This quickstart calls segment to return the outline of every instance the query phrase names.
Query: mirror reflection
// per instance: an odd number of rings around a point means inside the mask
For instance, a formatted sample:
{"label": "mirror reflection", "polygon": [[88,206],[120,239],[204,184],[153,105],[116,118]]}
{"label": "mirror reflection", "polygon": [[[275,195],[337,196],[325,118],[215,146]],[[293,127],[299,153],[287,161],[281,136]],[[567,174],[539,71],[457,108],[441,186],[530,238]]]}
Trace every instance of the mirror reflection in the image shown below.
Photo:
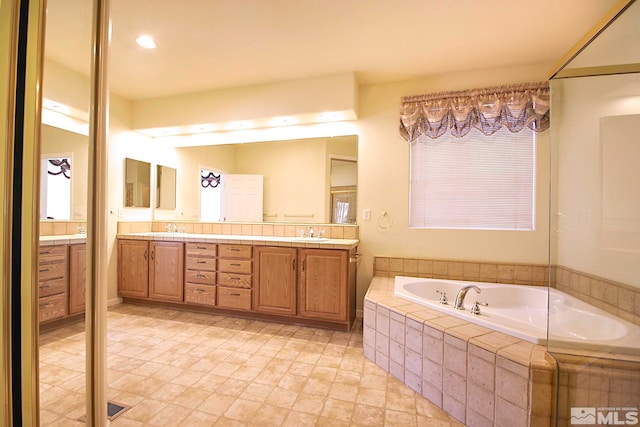
{"label": "mirror reflection", "polygon": [[357,208],[356,205],[357,183],[357,161],[353,160],[335,159],[331,159],[331,208],[332,218],[330,222],[340,224],[355,224]]}
{"label": "mirror reflection", "polygon": [[[41,152],[40,215],[41,220],[52,219],[59,220],[86,219],[86,207],[87,181],[86,176],[88,157],[88,137],[84,135],[43,124],[41,129]],[[66,159],[66,163],[56,167],[51,161],[58,162]]]}
{"label": "mirror reflection", "polygon": [[150,207],[150,173],[151,167],[150,163],[127,158],[125,158],[125,162],[124,207]]}
{"label": "mirror reflection", "polygon": [[[333,214],[332,197],[338,200],[350,206],[339,219],[345,223],[355,223],[356,208],[355,204],[357,160],[357,136],[348,136],[237,144],[177,148],[181,166],[180,182],[188,183],[181,186],[178,201],[181,210],[192,213],[192,219],[203,221],[213,220],[205,215],[215,207],[221,220],[232,221],[227,208],[234,205],[228,201],[241,198],[237,191],[237,180],[233,180],[233,175],[262,177],[262,195],[257,194],[255,185],[251,186],[247,200],[254,200],[262,197],[262,221],[272,223],[331,223]],[[351,178],[344,182],[336,175],[336,191],[348,191],[353,195],[345,200],[332,196],[332,159],[345,160],[344,170],[350,170]],[[202,173],[221,176],[219,186],[202,186]],[[336,173],[340,172],[340,163],[336,163]],[[229,175],[233,181],[233,189],[229,185]]]}
{"label": "mirror reflection", "polygon": [[156,208],[161,209],[176,209],[176,169],[167,166],[157,165],[156,168]]}

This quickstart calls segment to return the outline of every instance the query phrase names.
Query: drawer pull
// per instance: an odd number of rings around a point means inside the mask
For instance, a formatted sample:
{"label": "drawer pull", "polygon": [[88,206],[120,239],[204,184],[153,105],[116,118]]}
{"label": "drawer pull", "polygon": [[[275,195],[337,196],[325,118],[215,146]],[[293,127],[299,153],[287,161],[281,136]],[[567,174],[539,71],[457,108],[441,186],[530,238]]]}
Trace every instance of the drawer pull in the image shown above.
{"label": "drawer pull", "polygon": [[206,291],[204,290],[199,288],[195,288],[194,291],[196,293],[203,293]]}
{"label": "drawer pull", "polygon": [[47,250],[48,251],[41,251],[40,254],[43,255],[51,254],[51,251]]}
{"label": "drawer pull", "polygon": [[235,267],[239,267],[242,265],[238,263],[232,263],[230,265]]}
{"label": "drawer pull", "polygon": [[52,269],[46,268],[38,270],[40,271],[40,273],[52,271],[50,270]]}
{"label": "drawer pull", "polygon": [[53,303],[49,301],[48,302],[41,304],[39,304],[39,307],[43,308],[46,307],[53,305]]}
{"label": "drawer pull", "polygon": [[207,275],[205,274],[197,273],[196,276],[198,278],[207,278]]}
{"label": "drawer pull", "polygon": [[230,280],[235,281],[239,281],[243,279],[239,277],[238,277],[229,277]]}
{"label": "drawer pull", "polygon": [[196,249],[202,250],[206,250],[208,248],[201,246],[196,246]]}
{"label": "drawer pull", "polygon": [[40,289],[47,289],[52,287],[54,285],[48,284],[42,284],[44,285],[40,285]]}
{"label": "drawer pull", "polygon": [[238,297],[242,295],[239,293],[230,293],[227,295],[231,296],[235,296]]}
{"label": "drawer pull", "polygon": [[242,250],[238,248],[229,248],[230,251],[236,252],[240,252]]}
{"label": "drawer pull", "polygon": [[208,262],[206,261],[197,260],[196,263],[201,264],[205,264]]}

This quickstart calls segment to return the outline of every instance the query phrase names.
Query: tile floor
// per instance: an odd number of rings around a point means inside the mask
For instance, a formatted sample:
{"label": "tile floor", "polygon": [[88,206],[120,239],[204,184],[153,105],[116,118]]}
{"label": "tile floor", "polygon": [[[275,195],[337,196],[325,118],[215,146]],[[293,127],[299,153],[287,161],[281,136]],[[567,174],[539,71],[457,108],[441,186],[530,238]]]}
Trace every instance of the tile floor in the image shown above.
{"label": "tile floor", "polygon": [[[114,427],[137,426],[338,426],[461,426],[457,421],[363,357],[361,321],[350,333],[133,305],[118,305],[108,311],[108,400],[132,407],[110,424]],[[41,426],[84,426],[76,420],[84,414],[85,362],[84,324],[80,322],[41,334],[40,342]]]}

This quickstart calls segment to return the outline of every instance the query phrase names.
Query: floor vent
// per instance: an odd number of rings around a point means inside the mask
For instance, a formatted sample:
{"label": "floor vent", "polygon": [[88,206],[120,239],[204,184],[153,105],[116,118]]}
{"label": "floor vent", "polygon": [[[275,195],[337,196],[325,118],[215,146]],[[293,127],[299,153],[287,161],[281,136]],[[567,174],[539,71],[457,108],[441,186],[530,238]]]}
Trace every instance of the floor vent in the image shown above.
{"label": "floor vent", "polygon": [[[107,416],[108,420],[112,421],[114,420],[131,408],[131,406],[124,405],[109,401],[107,403]],[[86,422],[86,414],[77,419],[81,422]]]}

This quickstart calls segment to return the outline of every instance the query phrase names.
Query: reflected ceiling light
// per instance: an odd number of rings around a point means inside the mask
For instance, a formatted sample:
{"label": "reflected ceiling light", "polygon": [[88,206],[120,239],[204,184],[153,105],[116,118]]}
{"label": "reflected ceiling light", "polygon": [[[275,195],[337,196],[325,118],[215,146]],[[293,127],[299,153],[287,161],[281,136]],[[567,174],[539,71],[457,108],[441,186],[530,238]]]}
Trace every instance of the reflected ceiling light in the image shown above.
{"label": "reflected ceiling light", "polygon": [[254,126],[252,122],[248,121],[236,121],[229,123],[227,126],[228,129],[233,130],[247,129],[252,127]]}
{"label": "reflected ceiling light", "polygon": [[343,119],[343,115],[341,113],[335,112],[327,112],[320,114],[318,117],[318,121],[324,122],[337,121],[338,121]]}
{"label": "reflected ceiling light", "polygon": [[72,111],[70,107],[51,100],[43,99],[43,107],[63,114],[71,114]]}
{"label": "reflected ceiling light", "polygon": [[194,125],[189,128],[189,133],[193,134],[211,132],[215,130],[215,125],[211,124],[202,124],[200,125]]}
{"label": "reflected ceiling light", "polygon": [[136,43],[140,46],[146,49],[155,49],[157,45],[156,44],[156,43],[152,37],[148,35],[140,35],[140,36],[136,38]]}
{"label": "reflected ceiling light", "polygon": [[298,121],[292,117],[277,117],[272,119],[267,123],[271,126],[286,126],[295,124]]}

